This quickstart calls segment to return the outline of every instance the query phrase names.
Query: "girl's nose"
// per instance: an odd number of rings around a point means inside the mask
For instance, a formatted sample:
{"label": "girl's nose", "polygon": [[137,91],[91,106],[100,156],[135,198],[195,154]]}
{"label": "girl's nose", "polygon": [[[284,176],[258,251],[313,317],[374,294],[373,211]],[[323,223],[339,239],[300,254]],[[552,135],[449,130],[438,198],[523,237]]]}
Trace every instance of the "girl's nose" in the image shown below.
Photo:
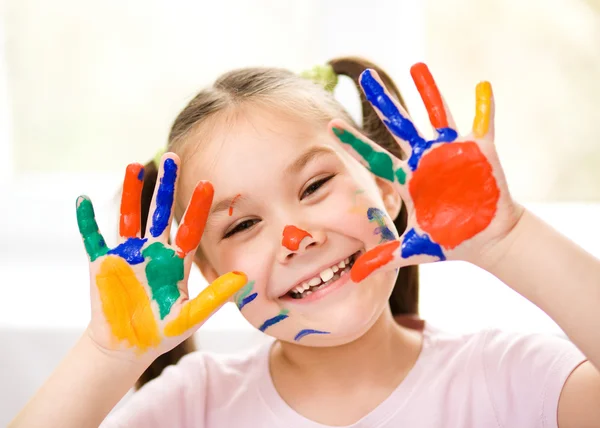
{"label": "girl's nose", "polygon": [[287,225],[283,230],[279,260],[282,263],[290,260],[295,256],[305,252],[312,247],[317,247],[324,242],[324,237],[319,236],[322,234],[312,234],[301,228],[291,225]]}

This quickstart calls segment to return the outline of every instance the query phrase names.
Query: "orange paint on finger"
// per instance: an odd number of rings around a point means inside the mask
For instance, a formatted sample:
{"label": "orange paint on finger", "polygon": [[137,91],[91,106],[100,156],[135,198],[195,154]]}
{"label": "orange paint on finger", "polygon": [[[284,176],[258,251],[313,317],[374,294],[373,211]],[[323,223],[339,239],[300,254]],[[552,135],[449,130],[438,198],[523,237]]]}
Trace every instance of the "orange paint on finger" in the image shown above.
{"label": "orange paint on finger", "polygon": [[392,241],[378,246],[361,255],[356,261],[352,268],[350,273],[352,282],[359,283],[376,270],[389,263],[394,259],[394,253],[400,245],[400,241]]}
{"label": "orange paint on finger", "polygon": [[125,238],[134,237],[140,234],[141,222],[141,197],[144,173],[144,167],[140,164],[129,164],[126,170],[123,186],[123,193],[121,201],[120,214],[120,235]]}
{"label": "orange paint on finger", "polygon": [[304,238],[309,237],[313,237],[309,233],[301,229],[294,226],[289,225],[284,228],[283,234],[282,245],[288,249],[294,251],[298,250],[301,242]]}
{"label": "orange paint on finger", "polygon": [[475,142],[469,141],[462,143],[440,145],[423,157],[409,184],[409,189],[413,202],[418,224],[436,242],[448,250],[453,248],[482,231],[491,223],[496,213],[500,193],[491,165]]}
{"label": "orange paint on finger", "polygon": [[237,194],[233,199],[229,207],[229,216],[232,216],[233,214],[233,206],[236,200],[240,197],[241,197],[241,194]]}
{"label": "orange paint on finger", "polygon": [[216,310],[226,302],[247,283],[247,276],[241,272],[234,271],[223,275],[218,278],[207,287],[195,298],[185,304],[176,318],[165,327],[165,335],[171,337],[181,335],[189,329],[204,321]]}
{"label": "orange paint on finger", "polygon": [[411,67],[411,75],[422,98],[430,119],[431,124],[437,129],[448,127],[448,121],[441,94],[427,66],[423,63],[417,63]]}
{"label": "orange paint on finger", "polygon": [[214,195],[214,189],[211,183],[207,181],[201,181],[196,187],[176,236],[176,244],[179,249],[178,256],[183,257],[198,246],[202,236]]}
{"label": "orange paint on finger", "polygon": [[492,91],[491,84],[486,81],[479,83],[476,87],[476,111],[473,126],[473,133],[476,138],[482,138],[488,133],[491,116],[492,96]]}
{"label": "orange paint on finger", "polygon": [[96,280],[103,312],[112,334],[119,342],[126,342],[127,347],[134,347],[141,353],[151,347],[156,347],[161,341],[157,323],[152,309],[150,300],[143,286],[139,281],[130,265],[119,256],[107,256],[101,265]]}

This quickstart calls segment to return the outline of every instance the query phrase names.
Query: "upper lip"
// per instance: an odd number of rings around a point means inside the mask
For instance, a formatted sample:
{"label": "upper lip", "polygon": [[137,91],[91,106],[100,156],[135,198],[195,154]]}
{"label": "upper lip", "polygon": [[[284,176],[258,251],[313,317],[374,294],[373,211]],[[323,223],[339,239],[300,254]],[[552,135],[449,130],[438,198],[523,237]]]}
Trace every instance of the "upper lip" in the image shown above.
{"label": "upper lip", "polygon": [[320,275],[321,272],[327,268],[331,267],[352,256],[360,250],[357,250],[341,258],[336,261],[325,264],[320,268],[314,271],[310,274],[303,276],[300,280],[296,282],[283,293],[280,297],[283,297],[298,286],[311,279],[315,277]]}

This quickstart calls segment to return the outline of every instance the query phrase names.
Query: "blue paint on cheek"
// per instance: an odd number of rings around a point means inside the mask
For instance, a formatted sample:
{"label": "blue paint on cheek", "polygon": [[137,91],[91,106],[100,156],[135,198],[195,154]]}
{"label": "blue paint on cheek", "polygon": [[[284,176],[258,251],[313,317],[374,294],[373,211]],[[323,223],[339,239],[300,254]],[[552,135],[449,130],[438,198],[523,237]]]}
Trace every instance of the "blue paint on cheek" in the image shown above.
{"label": "blue paint on cheek", "polygon": [[117,255],[124,259],[131,265],[142,263],[144,261],[144,257],[141,253],[142,248],[147,241],[147,239],[135,238],[129,238],[124,242],[119,245],[106,253],[110,254]]}
{"label": "blue paint on cheek", "polygon": [[279,314],[276,316],[266,320],[259,328],[260,331],[263,332],[268,328],[279,322],[284,320],[284,319],[288,318],[287,311],[284,310]]}
{"label": "blue paint on cheek", "polygon": [[422,235],[418,235],[414,228],[406,233],[401,248],[401,254],[403,258],[406,258],[417,255],[429,255],[438,257],[440,261],[447,260],[440,245],[432,241],[427,234]]}
{"label": "blue paint on cheek", "polygon": [[303,329],[295,336],[294,341],[298,341],[304,337],[311,334],[330,334],[330,332],[323,331],[310,329]]}
{"label": "blue paint on cheek", "polygon": [[257,293],[256,292],[254,293],[249,295],[243,298],[238,304],[238,309],[240,310],[247,304],[251,302],[257,297]]}
{"label": "blue paint on cheek", "polygon": [[175,183],[177,175],[177,164],[170,158],[165,160],[163,167],[164,173],[163,177],[161,178],[159,188],[156,195],[156,207],[152,217],[152,227],[150,228],[150,232],[154,238],[161,235],[169,224],[173,202],[175,189]]}
{"label": "blue paint on cheek", "polygon": [[386,214],[381,210],[377,208],[372,207],[367,210],[367,214],[369,221],[375,221],[378,225],[378,226],[373,233],[378,234],[382,237],[380,243],[391,241],[396,239],[395,234],[389,228],[386,223]]}

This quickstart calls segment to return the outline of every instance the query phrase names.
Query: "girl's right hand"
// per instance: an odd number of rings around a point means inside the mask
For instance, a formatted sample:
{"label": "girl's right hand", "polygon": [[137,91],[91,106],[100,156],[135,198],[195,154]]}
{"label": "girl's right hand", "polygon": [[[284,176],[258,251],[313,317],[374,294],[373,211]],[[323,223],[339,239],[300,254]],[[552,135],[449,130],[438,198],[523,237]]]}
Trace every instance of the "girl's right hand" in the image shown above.
{"label": "girl's right hand", "polygon": [[124,179],[119,233],[121,238],[117,246],[109,250],[99,231],[91,201],[85,195],[77,199],[77,221],[90,262],[90,277],[92,316],[88,332],[95,343],[103,350],[128,359],[134,357],[150,361],[171,349],[193,334],[205,320],[246,283],[246,275],[239,272],[230,272],[220,277],[193,299],[189,300],[187,283],[194,254],[199,244],[212,202],[214,191],[210,182],[198,182],[179,228],[173,246],[168,243],[180,159],[172,152],[162,156],[159,178],[150,208],[145,237],[141,239],[141,198],[144,170],[141,164],[129,164]]}

